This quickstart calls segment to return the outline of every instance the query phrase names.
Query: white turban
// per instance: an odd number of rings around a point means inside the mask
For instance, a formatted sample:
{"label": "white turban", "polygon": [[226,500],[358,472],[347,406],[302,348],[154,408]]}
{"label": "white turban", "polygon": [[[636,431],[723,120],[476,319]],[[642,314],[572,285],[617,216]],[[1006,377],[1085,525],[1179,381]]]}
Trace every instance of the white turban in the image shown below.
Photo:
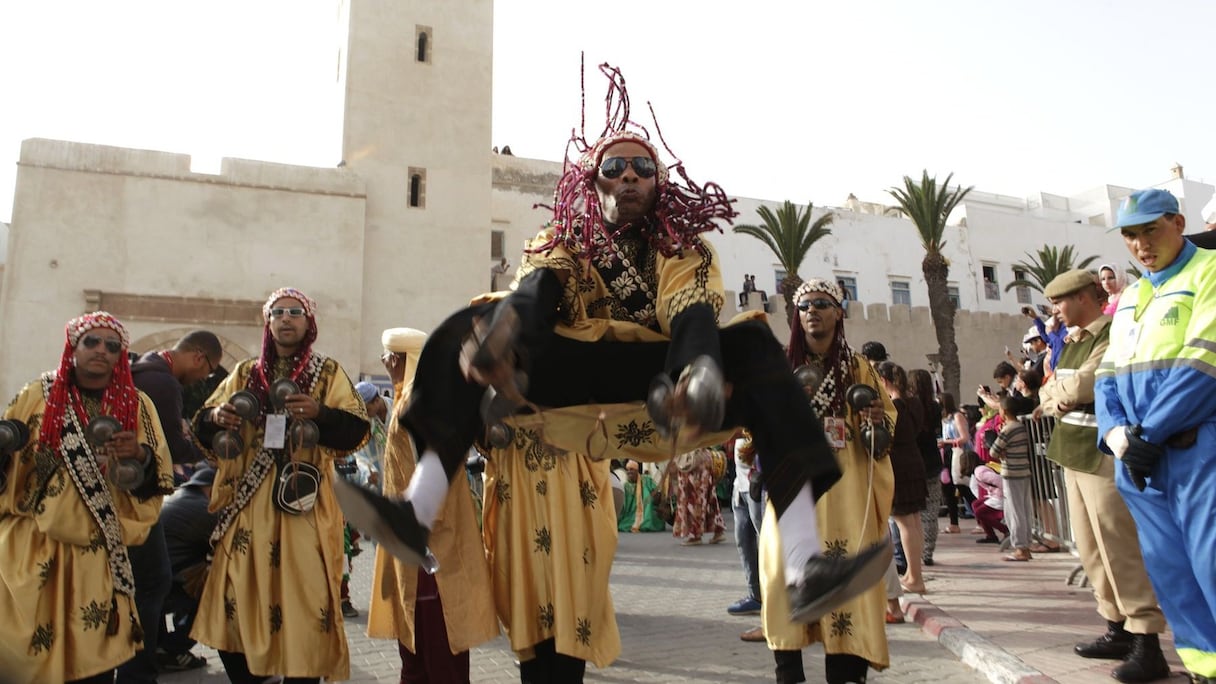
{"label": "white turban", "polygon": [[397,353],[403,353],[413,355],[420,353],[427,336],[424,332],[415,329],[401,327],[387,329],[382,332],[382,346],[386,352]]}

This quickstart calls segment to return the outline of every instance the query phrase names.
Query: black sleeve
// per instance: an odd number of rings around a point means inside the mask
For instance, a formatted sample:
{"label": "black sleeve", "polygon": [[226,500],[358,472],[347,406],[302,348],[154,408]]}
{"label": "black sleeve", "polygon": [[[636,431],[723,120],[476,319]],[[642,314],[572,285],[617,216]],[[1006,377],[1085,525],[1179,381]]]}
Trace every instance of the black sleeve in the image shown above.
{"label": "black sleeve", "polygon": [[148,373],[147,379],[140,383],[139,389],[148,395],[156,409],[173,463],[178,464],[194,463],[202,459],[201,454],[194,444],[186,437],[182,427],[182,411],[183,407],[180,386],[176,381],[170,383],[166,377],[164,381]]}
{"label": "black sleeve", "polygon": [[697,303],[689,306],[673,318],[671,326],[672,338],[665,365],[665,371],[675,380],[687,365],[700,355],[707,355],[717,363],[719,369],[723,368],[718,326],[713,308],[708,303]]}
{"label": "black sleeve", "polygon": [[367,420],[349,412],[320,405],[316,422],[320,433],[318,443],[322,446],[343,451],[349,451],[358,447],[370,431],[370,425]]}
{"label": "black sleeve", "polygon": [[194,417],[193,426],[195,436],[198,438],[199,442],[205,445],[210,445],[216,433],[222,431],[222,428],[211,420],[211,416],[216,407],[211,407],[204,410],[200,410]]}
{"label": "black sleeve", "polygon": [[[541,268],[528,273],[519,283],[516,290],[505,298],[504,303],[510,306],[519,317],[519,342],[524,350],[535,350],[545,340],[555,327],[558,319],[558,310],[563,290],[561,281],[553,270],[546,268]],[[501,305],[496,309],[495,317],[502,315],[503,309]]]}
{"label": "black sleeve", "polygon": [[156,496],[172,493],[172,490],[162,491],[159,485],[159,463],[150,445],[140,444],[141,448],[147,461],[143,471],[144,479],[139,485],[130,491],[131,495],[143,501]]}

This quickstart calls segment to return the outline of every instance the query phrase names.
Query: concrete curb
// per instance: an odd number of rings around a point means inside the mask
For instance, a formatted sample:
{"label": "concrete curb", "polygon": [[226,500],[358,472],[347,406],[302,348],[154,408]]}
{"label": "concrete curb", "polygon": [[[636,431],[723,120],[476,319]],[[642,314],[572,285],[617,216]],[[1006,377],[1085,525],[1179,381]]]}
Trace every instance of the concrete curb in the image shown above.
{"label": "concrete curb", "polygon": [[906,615],[965,664],[986,676],[991,684],[1060,684],[1056,680],[1031,667],[1012,654],[967,627],[941,609],[924,600],[914,600],[906,597],[901,600]]}

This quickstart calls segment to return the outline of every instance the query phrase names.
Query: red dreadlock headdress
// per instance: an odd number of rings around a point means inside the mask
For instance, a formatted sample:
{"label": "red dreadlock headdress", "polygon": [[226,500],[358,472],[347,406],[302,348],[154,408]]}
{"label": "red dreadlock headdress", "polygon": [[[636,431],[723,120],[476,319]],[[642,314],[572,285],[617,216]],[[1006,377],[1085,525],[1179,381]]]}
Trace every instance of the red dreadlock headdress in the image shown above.
{"label": "red dreadlock headdress", "polygon": [[[528,251],[543,252],[561,244],[588,258],[595,256],[598,232],[610,247],[616,234],[605,227],[595,183],[602,154],[611,145],[625,141],[639,143],[649,150],[656,163],[656,201],[648,237],[654,246],[668,258],[693,245],[693,236],[711,230],[722,230],[717,219],[729,223],[737,214],[731,206],[732,202],[717,183],[709,182],[702,187],[688,178],[682,163],[665,143],[652,107],[648,104],[659,141],[675,162],[669,165],[661,161],[646,129],[630,119],[630,106],[624,78],[619,69],[603,63],[598,68],[610,80],[606,99],[606,124],[594,143],[588,143],[585,130],[585,86],[580,129],[573,131],[567,146],[562,174],[555,191],[552,226],[555,232],[552,241]],[[571,147],[577,153],[577,160],[571,160]],[[673,170],[681,181],[672,178]]]}
{"label": "red dreadlock headdress", "polygon": [[136,430],[139,408],[138,392],[133,383],[127,350],[130,342],[129,334],[121,322],[107,312],[100,311],[82,315],[67,322],[65,329],[66,338],[60,364],[50,388],[39,434],[39,443],[55,451],[60,446],[65,414],[69,407],[74,410],[81,424],[86,424],[90,421],[74,379],[74,352],[85,332],[100,328],[108,328],[120,334],[122,346],[119,357],[102,397],[101,412],[118,420],[124,432]]}
{"label": "red dreadlock headdress", "polygon": [[288,377],[298,385],[305,394],[310,390],[310,378],[304,373],[312,354],[312,345],[318,336],[315,315],[316,303],[296,288],[284,287],[273,292],[265,302],[262,309],[264,320],[262,351],[250,374],[246,388],[257,396],[264,413],[268,405],[269,393],[269,383],[278,359],[278,354],[270,329],[271,309],[278,300],[286,298],[296,299],[300,302],[308,322],[308,327],[303,341],[297,352],[295,363]]}

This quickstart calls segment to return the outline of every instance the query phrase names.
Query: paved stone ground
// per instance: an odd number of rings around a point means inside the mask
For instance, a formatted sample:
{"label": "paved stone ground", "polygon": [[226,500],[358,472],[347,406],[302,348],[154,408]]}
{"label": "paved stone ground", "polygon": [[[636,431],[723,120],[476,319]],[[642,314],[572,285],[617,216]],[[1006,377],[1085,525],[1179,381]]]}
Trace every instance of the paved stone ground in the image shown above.
{"label": "paved stone ground", "polygon": [[[759,624],[759,617],[732,617],[724,609],[744,593],[742,572],[729,530],[726,544],[681,548],[669,533],[622,534],[610,582],[622,640],[622,656],[604,671],[588,666],[587,682],[739,683],[772,681],[773,657],[764,644],[740,642],[737,634]],[[986,678],[962,663],[915,624],[888,625],[892,667],[882,673],[871,673],[869,681],[881,684],[974,684]],[[400,664],[394,643],[370,640],[363,635],[365,617],[347,620],[353,682],[396,682]],[[512,653],[502,636],[472,652],[472,682],[504,684],[519,681]],[[198,645],[194,651],[209,658],[208,668],[160,677],[167,684],[227,681],[215,652]],[[356,559],[352,590],[356,605],[365,605],[370,594],[371,558],[368,551]],[[818,644],[803,652],[809,682],[822,681],[823,653]]]}

